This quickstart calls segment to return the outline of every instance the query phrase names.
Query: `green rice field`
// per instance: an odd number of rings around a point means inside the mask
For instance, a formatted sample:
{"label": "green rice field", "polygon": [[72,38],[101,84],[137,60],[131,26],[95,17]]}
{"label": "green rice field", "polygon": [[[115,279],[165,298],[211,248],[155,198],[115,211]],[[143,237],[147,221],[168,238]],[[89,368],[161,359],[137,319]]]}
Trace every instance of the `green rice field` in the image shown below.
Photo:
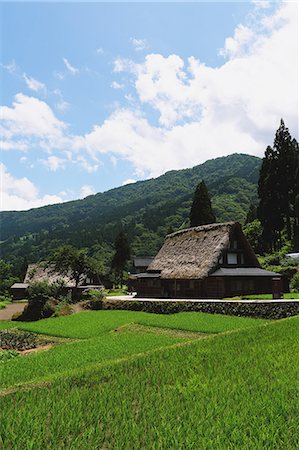
{"label": "green rice field", "polygon": [[243,328],[255,326],[259,324],[265,323],[265,320],[232,316],[205,314],[207,313],[189,312],[168,315],[129,311],[103,311],[82,312],[75,315],[27,323],[18,323],[18,327],[39,333],[50,335],[72,338],[91,338],[108,332],[120,326],[130,323],[136,323],[145,325],[177,329],[207,333],[217,333],[232,330],[238,328]]}
{"label": "green rice field", "polygon": [[80,313],[70,316],[16,325],[46,335],[68,338],[50,348],[9,360],[0,366],[0,448],[7,449],[229,449],[299,449],[299,316],[277,321],[271,321],[195,313],[182,313],[171,315],[159,315],[128,311],[99,311]]}

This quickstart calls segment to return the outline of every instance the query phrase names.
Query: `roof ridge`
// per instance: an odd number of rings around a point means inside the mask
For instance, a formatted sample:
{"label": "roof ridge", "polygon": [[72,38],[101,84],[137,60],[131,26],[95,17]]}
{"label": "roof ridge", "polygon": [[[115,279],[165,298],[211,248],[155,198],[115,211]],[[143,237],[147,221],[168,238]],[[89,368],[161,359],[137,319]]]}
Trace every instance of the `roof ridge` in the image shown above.
{"label": "roof ridge", "polygon": [[239,224],[239,222],[235,221],[231,221],[229,222],[219,223],[215,223],[194,227],[190,227],[185,229],[179,230],[167,235],[166,239],[174,236],[192,231],[200,232],[201,231],[207,231],[214,230],[220,228],[227,227],[231,227],[237,224]]}

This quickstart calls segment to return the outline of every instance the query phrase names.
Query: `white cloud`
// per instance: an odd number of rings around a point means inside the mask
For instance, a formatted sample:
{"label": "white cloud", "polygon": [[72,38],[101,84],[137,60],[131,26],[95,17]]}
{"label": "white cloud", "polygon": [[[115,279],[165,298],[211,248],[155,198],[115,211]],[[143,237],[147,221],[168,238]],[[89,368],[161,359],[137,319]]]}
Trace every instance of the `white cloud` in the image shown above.
{"label": "white cloud", "polygon": [[[116,105],[114,112],[101,123],[94,125],[91,131],[82,136],[70,135],[66,124],[58,120],[49,106],[37,99],[18,94],[12,107],[2,107],[1,111],[5,126],[2,135],[8,146],[13,142],[30,146],[33,138],[37,140],[40,148],[48,150],[55,148],[69,152],[68,162],[78,164],[90,174],[99,169],[98,155],[102,153],[108,154],[111,161],[126,159],[134,165],[136,177],[157,176],[168,170],[189,167],[218,156],[239,152],[262,156],[267,145],[272,143],[274,134],[282,116],[295,138],[298,125],[298,45],[297,4],[283,3],[270,13],[258,12],[256,18],[237,26],[235,31],[224,43],[223,53],[228,58],[217,67],[211,67],[192,56],[185,61],[178,55],[148,54],[141,63],[119,58],[114,63],[114,72],[128,72],[136,92],[127,109]],[[154,110],[155,116],[148,114],[149,106]],[[72,154],[80,151],[79,157]],[[90,155],[95,159],[89,162]]]}
{"label": "white cloud", "polygon": [[61,72],[55,71],[53,73],[54,77],[60,80],[63,80],[65,76],[65,74]]}
{"label": "white cloud", "polygon": [[124,89],[124,84],[119,83],[115,81],[114,80],[111,84],[111,86],[113,89],[120,90]]}
{"label": "white cloud", "polygon": [[25,177],[19,179],[12,176],[7,170],[4,164],[0,163],[0,178],[1,182],[0,197],[0,209],[4,211],[15,210],[25,210],[55,203],[59,203],[63,200],[59,196],[47,194],[41,197],[38,194],[38,190],[32,182]]}
{"label": "white cloud", "polygon": [[68,71],[73,75],[77,74],[79,71],[79,69],[78,69],[71,64],[68,60],[67,58],[63,58],[63,61]]}
{"label": "white cloud", "polygon": [[34,140],[37,140],[39,145],[45,148],[51,147],[62,147],[65,143],[65,136],[66,124],[56,118],[52,110],[44,101],[19,93],[15,97],[12,107],[4,106],[0,106],[0,113],[3,125],[2,124],[3,137],[6,138],[3,145],[9,148],[21,150],[25,150],[33,146]]}
{"label": "white cloud", "polygon": [[52,155],[45,160],[42,160],[42,163],[52,171],[54,172],[58,170],[59,169],[63,169],[65,166],[66,160],[62,158]]}
{"label": "white cloud", "polygon": [[99,54],[104,54],[104,52],[103,48],[100,47],[96,49],[96,53]]}
{"label": "white cloud", "polygon": [[130,179],[126,179],[122,184],[122,186],[134,183],[136,183],[137,180],[129,178]]}
{"label": "white cloud", "polygon": [[28,88],[36,92],[43,90],[47,89],[46,88],[45,84],[33,78],[28,76],[24,73],[23,76]]}
{"label": "white cloud", "polygon": [[142,39],[132,38],[131,36],[130,40],[133,46],[136,51],[140,51],[144,50],[148,48],[148,44],[146,40],[147,39]]}
{"label": "white cloud", "polygon": [[87,161],[85,157],[79,155],[76,161],[85,171],[89,173],[93,173],[97,171],[101,165],[93,163],[94,164],[92,164]]}
{"label": "white cloud", "polygon": [[271,4],[271,1],[269,0],[252,0],[252,4],[254,5],[256,9],[266,9],[270,8]]}
{"label": "white cloud", "polygon": [[14,60],[12,60],[11,63],[7,64],[1,64],[1,67],[5,69],[6,71],[12,75],[14,75],[17,71],[17,66]]}
{"label": "white cloud", "polygon": [[67,110],[69,108],[70,104],[62,99],[56,104],[56,108],[60,111],[63,112]]}
{"label": "white cloud", "polygon": [[93,187],[89,185],[85,185],[81,187],[80,196],[80,198],[84,198],[90,195],[96,194],[95,193],[95,191]]}
{"label": "white cloud", "polygon": [[248,24],[240,24],[236,29],[230,45],[225,46],[229,60],[218,67],[209,67],[193,57],[189,58],[187,64],[177,55],[164,56],[157,54],[148,54],[143,63],[138,64],[133,61],[119,59],[115,61],[114,72],[126,71],[133,75],[141,111],[143,104],[152,106],[159,114],[159,126],[152,126],[144,115],[136,110],[118,110],[90,133],[85,136],[87,149],[92,152],[112,152],[130,160],[142,174],[157,175],[168,169],[185,167],[203,162],[207,159],[236,152],[243,152],[262,156],[267,144],[272,143],[274,134],[279,124],[280,118],[284,118],[292,134],[296,136],[298,120],[298,41],[297,4],[284,3],[269,16],[261,16],[259,24],[251,20],[252,27]]}

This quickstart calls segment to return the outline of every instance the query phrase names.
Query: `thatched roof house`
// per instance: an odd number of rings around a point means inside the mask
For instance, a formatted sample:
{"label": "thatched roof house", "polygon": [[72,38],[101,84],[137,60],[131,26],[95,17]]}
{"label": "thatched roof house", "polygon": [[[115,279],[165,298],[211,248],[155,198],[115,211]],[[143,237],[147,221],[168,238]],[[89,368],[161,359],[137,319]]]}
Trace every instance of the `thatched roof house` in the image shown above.
{"label": "thatched roof house", "polygon": [[250,245],[242,231],[240,224],[236,222],[223,223],[201,226],[178,231],[167,236],[164,244],[145,273],[136,275],[136,287],[139,296],[176,297],[221,297],[251,293],[257,293],[272,292],[272,278],[279,275],[262,269]]}
{"label": "thatched roof house", "polygon": [[[42,263],[37,263],[29,264],[27,270],[23,283],[16,283],[11,286],[11,291],[14,299],[26,298],[27,294],[26,290],[33,283],[45,281],[51,284],[57,282],[64,282],[67,291],[71,291],[75,289],[75,280],[69,275],[63,275],[52,270],[51,267],[47,267],[46,263],[40,262]],[[85,276],[82,276],[78,286],[79,290],[90,288],[100,289],[104,288],[99,277],[93,278],[92,279]]]}
{"label": "thatched roof house", "polygon": [[63,281],[67,287],[71,288],[75,287],[75,281],[70,276],[64,275],[59,274],[61,273],[54,272],[51,268],[47,267],[45,263],[35,263],[33,264],[29,264],[27,270],[24,280],[24,283],[29,285],[30,284],[37,282],[45,281],[49,283],[54,283],[59,281]]}

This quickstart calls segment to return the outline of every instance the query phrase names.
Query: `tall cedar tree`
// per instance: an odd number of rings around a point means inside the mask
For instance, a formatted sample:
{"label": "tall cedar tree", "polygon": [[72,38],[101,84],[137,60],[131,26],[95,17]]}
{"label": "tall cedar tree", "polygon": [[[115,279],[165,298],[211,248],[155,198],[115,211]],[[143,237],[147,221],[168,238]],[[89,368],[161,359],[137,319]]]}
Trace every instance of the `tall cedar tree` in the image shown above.
{"label": "tall cedar tree", "polygon": [[114,270],[115,274],[120,280],[121,288],[123,284],[123,272],[126,266],[126,262],[130,259],[131,253],[130,245],[127,236],[122,229],[116,238],[115,243],[115,253],[112,262],[112,269]]}
{"label": "tall cedar tree", "polygon": [[298,218],[296,218],[296,191],[298,188],[299,159],[298,143],[291,136],[282,119],[280,125],[276,133],[273,148],[267,146],[260,173],[258,193],[260,198],[260,202],[258,210],[258,215],[263,227],[263,236],[264,246],[266,251],[276,250],[281,247],[281,231],[286,228],[288,239],[294,241],[298,230]]}
{"label": "tall cedar tree", "polygon": [[192,227],[214,223],[216,220],[215,216],[212,211],[211,202],[207,188],[204,181],[201,181],[197,186],[194,195],[190,213],[190,226]]}

